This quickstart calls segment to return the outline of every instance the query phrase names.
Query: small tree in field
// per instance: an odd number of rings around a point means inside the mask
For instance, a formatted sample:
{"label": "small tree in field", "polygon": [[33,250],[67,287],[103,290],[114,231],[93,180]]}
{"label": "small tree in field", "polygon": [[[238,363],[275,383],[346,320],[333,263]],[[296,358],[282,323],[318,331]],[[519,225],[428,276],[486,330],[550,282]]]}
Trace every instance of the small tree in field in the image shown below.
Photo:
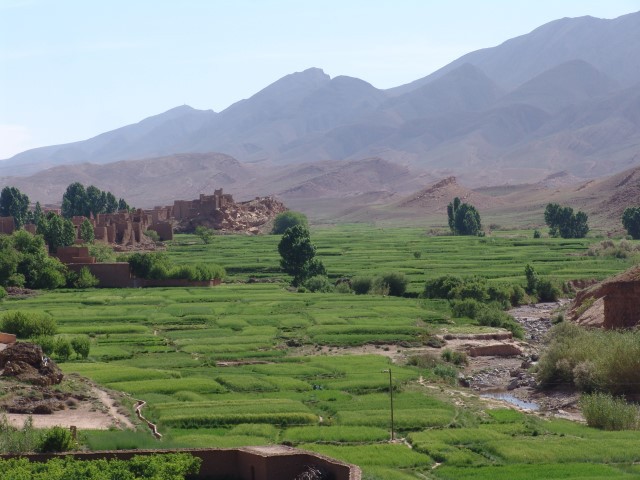
{"label": "small tree in field", "polygon": [[311,242],[309,231],[304,227],[299,224],[286,230],[278,246],[278,250],[281,257],[280,263],[283,270],[293,277],[292,286],[298,286],[304,282],[308,278],[318,275],[326,275],[326,271],[323,265],[319,260],[315,258],[316,248]]}
{"label": "small tree in field", "polygon": [[584,238],[587,234],[589,230],[587,214],[581,211],[574,213],[572,207],[563,207],[558,204],[553,203],[549,203],[546,207],[544,214],[545,222],[549,227],[549,233],[552,237],[573,238]]}
{"label": "small tree in field", "polygon": [[195,235],[199,237],[202,241],[205,244],[209,244],[213,241],[214,231],[211,229],[201,225],[201,226],[196,227],[195,231]]}
{"label": "small tree in field", "polygon": [[308,228],[308,222],[307,218],[303,213],[294,211],[286,211],[279,214],[275,217],[272,232],[274,234],[282,234],[289,228],[298,225]]}
{"label": "small tree in field", "polygon": [[640,207],[629,207],[624,210],[622,217],[622,223],[628,234],[634,239],[640,239]]}
{"label": "small tree in field", "polygon": [[478,235],[481,230],[481,222],[479,213],[474,206],[466,203],[461,203],[460,199],[457,197],[447,206],[448,222],[449,226],[453,234],[458,235]]}

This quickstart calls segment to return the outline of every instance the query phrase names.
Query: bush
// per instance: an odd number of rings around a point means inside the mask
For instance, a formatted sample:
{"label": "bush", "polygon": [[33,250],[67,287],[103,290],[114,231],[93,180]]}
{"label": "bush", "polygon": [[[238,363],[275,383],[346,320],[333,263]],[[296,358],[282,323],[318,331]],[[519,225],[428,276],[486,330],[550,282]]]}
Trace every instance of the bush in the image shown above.
{"label": "bush", "polygon": [[77,355],[85,360],[88,356],[90,351],[90,341],[88,337],[75,337],[71,339],[71,346]]}
{"label": "bush", "polygon": [[335,291],[333,285],[326,276],[317,275],[310,278],[303,283],[303,285],[308,291],[316,293],[327,293]]}
{"label": "bush", "polygon": [[88,246],[90,256],[96,257],[96,262],[102,263],[109,262],[115,262],[116,256],[112,248],[108,245],[100,243],[95,243]]}
{"label": "bush", "polygon": [[482,310],[475,319],[479,325],[503,328],[512,332],[513,336],[517,338],[524,338],[524,331],[520,324],[519,324],[508,314],[502,311],[488,307]]}
{"label": "bush", "polygon": [[67,361],[73,352],[71,344],[66,338],[60,337],[56,339],[55,345],[54,352],[60,361]]}
{"label": "bush", "polygon": [[351,282],[351,286],[356,295],[360,295],[367,294],[371,290],[372,282],[372,278],[370,277],[358,276],[360,277],[354,277]]}
{"label": "bush", "polygon": [[442,276],[435,279],[429,280],[425,283],[425,288],[423,294],[424,298],[437,298],[450,299],[454,297],[454,291],[464,283],[463,279],[457,276],[445,275],[447,276]]}
{"label": "bush", "polygon": [[195,231],[195,235],[199,237],[202,240],[203,244],[210,244],[213,240],[214,234],[214,230],[211,229],[201,225],[201,226],[196,227]]}
{"label": "bush", "polygon": [[43,437],[38,449],[41,453],[58,452],[63,452],[72,450],[75,445],[71,432],[63,427],[55,426],[46,432]]}
{"label": "bush", "polygon": [[450,349],[446,349],[441,353],[441,357],[445,362],[450,363],[459,366],[468,364],[468,359],[466,353],[452,350]]}
{"label": "bush", "polygon": [[159,242],[160,241],[160,237],[157,231],[151,229],[147,229],[144,233],[148,238],[155,242]]}
{"label": "bush", "polygon": [[94,276],[91,273],[87,267],[82,267],[79,273],[73,283],[74,287],[81,289],[95,287],[99,284],[99,280]]}
{"label": "bush", "polygon": [[605,430],[634,430],[638,429],[639,423],[639,414],[638,407],[628,403],[622,398],[617,398],[605,393],[596,393],[581,396],[580,405],[588,426]]}
{"label": "bush", "polygon": [[294,211],[286,211],[279,214],[275,217],[274,222],[273,228],[271,234],[282,234],[289,228],[298,225],[308,228],[308,222],[307,217],[303,213]]}
{"label": "bush", "polygon": [[51,317],[43,313],[35,312],[12,311],[4,314],[0,323],[0,329],[4,332],[14,334],[19,338],[25,339],[42,336],[54,336],[57,330],[57,325],[55,320]]}
{"label": "bush", "polygon": [[539,279],[537,283],[537,292],[538,298],[540,302],[553,302],[557,301],[560,295],[560,290],[550,280],[544,279]]}
{"label": "bush", "polygon": [[1,286],[0,287],[0,301],[2,301],[5,297],[6,299],[7,294],[6,290]]}
{"label": "bush", "polygon": [[349,283],[347,282],[341,282],[337,284],[336,283],[334,290],[336,293],[345,294],[349,294],[353,293],[353,291]]}
{"label": "bush", "polygon": [[513,307],[518,306],[523,304],[525,299],[526,293],[524,289],[519,285],[513,285],[511,288],[510,302]]}
{"label": "bush", "polygon": [[541,234],[539,230],[535,229],[533,234],[533,238],[536,239],[537,239],[541,238]]}
{"label": "bush", "polygon": [[55,338],[52,336],[41,336],[31,339],[32,342],[40,346],[44,354],[49,356],[53,354],[55,349]]}
{"label": "bush", "polygon": [[389,272],[383,274],[379,279],[380,283],[384,285],[388,286],[388,294],[392,296],[402,296],[405,292],[408,284],[408,280],[404,273],[398,272]]}
{"label": "bush", "polygon": [[460,318],[465,317],[473,319],[477,317],[481,310],[485,308],[483,304],[474,299],[470,299],[458,300],[453,300],[451,303],[452,314],[454,318]]}

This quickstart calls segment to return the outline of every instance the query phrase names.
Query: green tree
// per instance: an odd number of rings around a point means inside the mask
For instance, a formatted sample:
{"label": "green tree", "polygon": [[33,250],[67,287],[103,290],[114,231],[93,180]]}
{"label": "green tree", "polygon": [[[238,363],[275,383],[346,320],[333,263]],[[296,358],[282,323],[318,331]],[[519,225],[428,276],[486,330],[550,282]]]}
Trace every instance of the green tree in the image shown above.
{"label": "green tree", "polygon": [[311,242],[309,231],[303,226],[297,225],[286,230],[278,246],[278,250],[281,257],[280,263],[281,267],[285,272],[293,277],[292,286],[299,286],[308,278],[318,275],[326,275],[326,271],[323,265],[319,260],[315,258],[316,248]]}
{"label": "green tree", "polygon": [[82,267],[73,282],[73,286],[80,289],[96,287],[99,283],[99,280],[93,275],[91,273],[87,267]]}
{"label": "green tree", "polygon": [[539,278],[534,268],[530,264],[526,264],[525,269],[525,275],[527,284],[526,291],[527,293],[532,294],[536,293],[538,285]]}
{"label": "green tree", "polygon": [[26,223],[29,204],[29,199],[27,195],[20,192],[16,187],[5,186],[0,193],[0,216],[13,216],[15,224],[18,229]]}
{"label": "green tree", "polygon": [[93,226],[89,220],[85,218],[83,222],[80,226],[80,237],[84,243],[88,244],[92,244],[95,240],[94,230]]}
{"label": "green tree", "polygon": [[44,217],[44,214],[41,205],[39,201],[37,201],[34,209],[32,219],[34,224],[37,226],[42,218]]}
{"label": "green tree", "polygon": [[62,203],[62,216],[66,218],[70,218],[74,216],[90,216],[90,208],[87,193],[84,186],[78,182],[74,182],[68,186],[63,196]]}
{"label": "green tree", "polygon": [[581,211],[575,213],[571,207],[563,207],[555,203],[550,203],[546,206],[544,214],[545,222],[549,227],[549,234],[554,237],[571,238],[584,238],[589,231],[587,214]]}
{"label": "green tree", "polygon": [[102,191],[95,186],[91,185],[86,190],[87,207],[89,214],[93,214],[94,217],[101,213],[105,213],[106,205],[106,193]]}
{"label": "green tree", "polygon": [[90,341],[88,337],[84,336],[82,337],[75,337],[71,339],[71,345],[77,356],[86,359],[90,352]]}
{"label": "green tree", "polygon": [[201,225],[196,227],[195,231],[195,235],[199,237],[202,241],[205,244],[209,244],[213,241],[214,231],[211,229]]}
{"label": "green tree", "polygon": [[131,208],[124,199],[120,198],[118,201],[118,205],[117,210],[120,211],[129,211],[132,209]]}
{"label": "green tree", "polygon": [[466,203],[462,203],[458,197],[455,197],[453,201],[447,206],[448,222],[451,231],[456,235],[476,235],[480,233],[482,227],[479,213],[474,206]]}
{"label": "green tree", "polygon": [[271,234],[282,234],[289,228],[298,225],[308,228],[308,222],[307,218],[303,213],[289,210],[278,214],[275,218],[273,228]]}
{"label": "green tree", "polygon": [[634,239],[640,239],[640,207],[629,207],[624,210],[622,217],[622,223],[628,234]]}
{"label": "green tree", "polygon": [[110,192],[107,192],[105,197],[106,199],[105,209],[105,213],[109,213],[110,214],[114,213],[118,211],[118,202],[114,195]]}
{"label": "green tree", "polygon": [[58,247],[72,245],[75,241],[76,235],[75,228],[71,221],[52,212],[49,212],[46,217],[42,218],[40,223],[37,228],[37,232],[42,235],[49,247],[50,252],[55,253]]}

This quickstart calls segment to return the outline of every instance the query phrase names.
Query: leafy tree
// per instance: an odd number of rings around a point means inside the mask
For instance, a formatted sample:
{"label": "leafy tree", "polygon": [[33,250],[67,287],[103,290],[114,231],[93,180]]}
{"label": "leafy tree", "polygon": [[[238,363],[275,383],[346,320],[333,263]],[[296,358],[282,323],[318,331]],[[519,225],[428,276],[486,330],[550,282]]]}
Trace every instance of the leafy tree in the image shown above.
{"label": "leafy tree", "polygon": [[108,213],[109,214],[114,213],[118,211],[118,202],[114,195],[110,192],[106,192],[106,200],[105,209],[104,213]]}
{"label": "leafy tree", "polygon": [[197,226],[195,230],[195,235],[199,237],[202,241],[205,244],[209,244],[213,241],[214,231],[211,229],[201,225],[202,226]]}
{"label": "leafy tree", "polygon": [[62,286],[66,283],[65,277],[66,267],[58,259],[48,256],[42,235],[32,235],[22,229],[9,236],[0,236],[0,284],[7,286],[25,286],[29,288],[43,288],[50,289]]}
{"label": "leafy tree", "polygon": [[13,216],[16,228],[19,228],[26,223],[29,204],[29,199],[27,195],[20,192],[16,187],[5,186],[0,193],[0,216]]}
{"label": "leafy tree", "polygon": [[481,229],[481,222],[479,213],[474,206],[466,203],[462,203],[458,197],[455,197],[453,201],[447,206],[448,222],[451,231],[456,235],[476,235],[480,233]]}
{"label": "leafy tree", "polygon": [[304,282],[308,278],[318,275],[326,275],[326,271],[323,265],[319,260],[315,258],[316,248],[311,242],[309,231],[303,226],[297,225],[286,230],[278,246],[278,250],[281,257],[280,265],[283,270],[293,277],[292,286],[298,286]]}
{"label": "leafy tree", "polygon": [[46,216],[42,218],[37,228],[37,232],[42,235],[48,245],[51,252],[56,252],[58,247],[72,245],[75,241],[76,235],[75,228],[71,221],[58,215],[53,212],[49,212]]}
{"label": "leafy tree", "polygon": [[71,344],[66,338],[62,337],[58,337],[55,344],[54,351],[55,355],[57,355],[60,360],[63,361],[67,361],[73,352]]}
{"label": "leafy tree", "polygon": [[32,217],[33,224],[38,225],[40,221],[44,216],[44,214],[41,205],[39,201],[37,201],[35,205],[35,206]]}
{"label": "leafy tree", "polygon": [[89,213],[95,216],[105,211],[106,203],[106,193],[102,191],[95,186],[91,185],[86,190],[87,208]]}
{"label": "leafy tree", "polygon": [[289,210],[278,214],[275,218],[273,227],[272,234],[282,234],[289,228],[298,225],[308,228],[308,222],[307,217],[303,213]]}
{"label": "leafy tree", "polygon": [[62,205],[62,216],[66,218],[70,218],[74,216],[89,216],[90,212],[87,193],[84,186],[78,182],[74,182],[68,186],[63,196]]}
{"label": "leafy tree", "polygon": [[628,234],[634,239],[640,239],[640,207],[629,207],[624,210],[622,217],[622,223]]}
{"label": "leafy tree", "polygon": [[75,337],[71,339],[71,345],[78,357],[85,359],[88,357],[90,350],[90,341],[88,337],[85,336],[81,337]]}
{"label": "leafy tree", "polygon": [[544,214],[545,222],[549,227],[549,234],[554,237],[571,238],[584,238],[589,231],[587,214],[581,211],[574,213],[572,207],[563,207],[555,203],[550,203],[546,206]]}
{"label": "leafy tree", "polygon": [[120,198],[118,201],[118,205],[117,210],[120,211],[130,211],[131,209],[130,207],[124,199]]}
{"label": "leafy tree", "polygon": [[534,294],[537,290],[539,278],[534,268],[530,264],[526,264],[525,269],[525,275],[527,283],[526,292],[530,294]]}
{"label": "leafy tree", "polygon": [[93,226],[89,220],[85,218],[84,222],[80,226],[80,237],[84,243],[91,244],[95,241],[95,237],[94,230]]}

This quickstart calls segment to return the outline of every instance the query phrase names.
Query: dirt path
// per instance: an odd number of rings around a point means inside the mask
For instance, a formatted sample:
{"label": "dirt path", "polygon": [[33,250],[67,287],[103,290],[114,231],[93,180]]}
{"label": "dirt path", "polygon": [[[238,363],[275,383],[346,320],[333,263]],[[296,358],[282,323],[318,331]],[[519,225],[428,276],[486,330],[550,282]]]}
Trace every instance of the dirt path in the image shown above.
{"label": "dirt path", "polygon": [[80,429],[106,430],[113,427],[134,429],[134,425],[127,417],[117,411],[114,400],[104,391],[93,386],[91,392],[97,397],[92,401],[78,403],[76,407],[54,412],[50,414],[18,414],[6,413],[7,418],[11,424],[17,427],[21,427],[30,415],[35,428],[49,428],[55,426],[69,427],[74,426]]}

